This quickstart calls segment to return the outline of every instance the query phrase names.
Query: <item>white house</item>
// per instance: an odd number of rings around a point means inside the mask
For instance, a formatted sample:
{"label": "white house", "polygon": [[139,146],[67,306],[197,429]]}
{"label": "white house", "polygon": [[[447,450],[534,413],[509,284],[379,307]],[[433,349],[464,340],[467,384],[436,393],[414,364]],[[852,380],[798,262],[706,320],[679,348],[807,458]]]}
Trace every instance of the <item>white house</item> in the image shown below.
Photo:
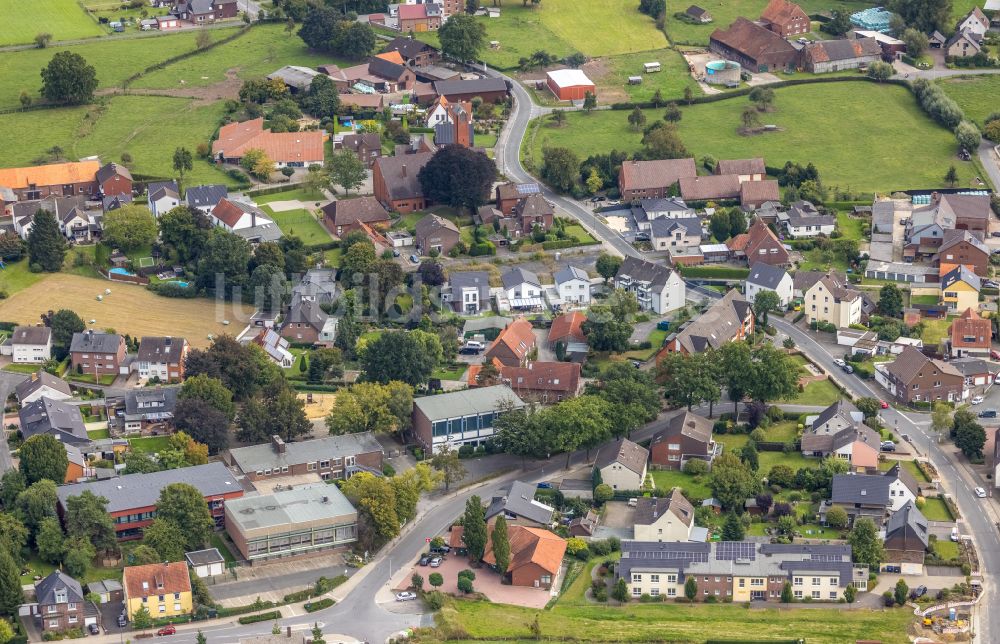
{"label": "white house", "polygon": [[686,287],[678,272],[666,266],[652,263],[630,256],[625,258],[615,277],[614,286],[635,293],[641,309],[662,315],[685,306]]}
{"label": "white house", "polygon": [[270,360],[284,369],[288,369],[295,365],[295,356],[288,350],[289,342],[272,328],[268,328],[260,331],[256,337],[252,339],[253,343],[261,347]]}
{"label": "white house", "polygon": [[984,36],[989,29],[990,24],[989,20],[980,8],[976,6],[958,23],[956,32],[961,33],[971,32],[976,34],[981,37]]}
{"label": "white house", "polygon": [[74,208],[59,220],[59,226],[62,233],[67,239],[78,242],[88,242],[92,240],[95,229],[100,229],[100,220],[96,217],[94,212],[85,210],[81,208]]}
{"label": "white house", "polygon": [[747,300],[753,304],[757,294],[762,291],[771,291],[778,295],[781,308],[787,308],[793,299],[793,293],[794,281],[790,274],[783,268],[766,264],[758,261],[751,268],[745,282],[745,295]]}
{"label": "white house", "polygon": [[255,205],[224,198],[213,208],[210,216],[214,224],[231,232],[256,228],[269,225],[273,225],[273,221],[259,208]]}
{"label": "white house", "polygon": [[674,542],[689,542],[694,524],[694,508],[681,493],[678,487],[674,489],[669,497],[650,498],[646,497],[639,498],[634,515],[634,538],[638,541]]}
{"label": "white house", "polygon": [[794,238],[803,238],[814,237],[820,234],[829,236],[834,232],[836,225],[836,216],[821,214],[812,203],[805,201],[800,201],[793,204],[786,212],[778,213],[777,218],[779,223],[783,225],[788,235]]}
{"label": "white house", "polygon": [[150,188],[148,194],[148,206],[153,215],[157,218],[180,205],[181,201],[176,185],[171,182],[165,182]]}
{"label": "white house", "polygon": [[50,328],[42,326],[19,326],[14,329],[9,340],[11,348],[12,362],[23,364],[39,364],[48,361],[51,357],[52,340]]}
{"label": "white house", "polygon": [[35,401],[43,397],[58,401],[63,401],[73,397],[73,393],[67,382],[47,372],[41,370],[36,373],[31,374],[30,378],[17,385],[15,392],[18,402],[23,406]]}
{"label": "white house", "polygon": [[569,302],[586,305],[590,303],[591,299],[590,289],[591,285],[589,277],[585,271],[572,265],[555,272],[554,279],[559,298],[564,302]]}
{"label": "white house", "polygon": [[542,296],[542,290],[538,277],[532,272],[519,267],[515,267],[503,274],[501,280],[508,300],[514,308],[540,304]]}
{"label": "white house", "polygon": [[602,447],[596,457],[594,467],[599,473],[600,482],[608,485],[614,490],[639,490],[645,482],[649,450],[625,438],[621,438],[615,442]]}

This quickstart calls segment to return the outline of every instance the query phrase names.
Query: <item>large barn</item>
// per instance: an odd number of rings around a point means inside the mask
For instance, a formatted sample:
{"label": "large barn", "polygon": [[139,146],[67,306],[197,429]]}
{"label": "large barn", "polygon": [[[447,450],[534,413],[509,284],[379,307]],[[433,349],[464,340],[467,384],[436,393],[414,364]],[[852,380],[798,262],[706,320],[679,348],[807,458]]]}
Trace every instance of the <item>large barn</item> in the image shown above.
{"label": "large barn", "polygon": [[547,85],[554,95],[560,100],[583,100],[587,92],[596,93],[594,83],[579,69],[563,69],[547,72]]}

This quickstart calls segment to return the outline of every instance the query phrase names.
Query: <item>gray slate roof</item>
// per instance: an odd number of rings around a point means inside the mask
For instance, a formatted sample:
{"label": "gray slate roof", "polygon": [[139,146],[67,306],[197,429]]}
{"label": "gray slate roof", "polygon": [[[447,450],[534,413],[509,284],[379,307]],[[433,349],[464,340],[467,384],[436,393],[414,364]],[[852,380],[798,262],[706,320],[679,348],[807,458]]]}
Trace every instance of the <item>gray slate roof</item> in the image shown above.
{"label": "gray slate roof", "polygon": [[479,78],[481,79],[438,81],[433,84],[434,90],[440,96],[480,93],[490,93],[500,91],[506,92],[508,90],[506,82],[502,79],[498,78]]}
{"label": "gray slate roof", "polygon": [[195,487],[206,497],[216,496],[241,490],[240,484],[222,462],[213,462],[208,464],[149,473],[131,474],[111,479],[59,486],[57,490],[60,503],[65,508],[66,500],[71,496],[77,496],[88,490],[96,495],[108,498],[107,511],[113,513],[141,507],[155,506],[162,489],[173,483],[186,483]]}
{"label": "gray slate roof", "polygon": [[513,403],[514,408],[524,407],[524,403],[508,385],[497,385],[493,386],[451,392],[437,395],[418,398],[414,400],[414,406],[418,409],[431,421],[440,420],[484,413],[498,410],[503,402]]}
{"label": "gray slate roof", "polygon": [[769,265],[761,262],[756,262],[751,268],[747,278],[746,282],[772,291],[776,289],[787,274],[786,270],[782,267]]}
{"label": "gray slate roof", "polygon": [[294,442],[285,442],[285,453],[278,453],[270,442],[251,446],[229,449],[230,460],[241,469],[244,473],[284,466],[293,466],[321,460],[382,451],[382,447],[371,432],[322,437],[316,439]]}
{"label": "gray slate roof", "polygon": [[107,354],[116,354],[121,344],[122,339],[121,335],[98,332],[88,331],[75,333],[74,334],[71,341],[70,352],[77,352]]}
{"label": "gray slate roof", "polygon": [[82,588],[79,582],[60,570],[55,570],[42,580],[35,583],[35,592],[37,601],[41,605],[52,605],[57,603],[56,599],[57,591],[66,590],[66,599],[58,603],[81,603],[85,600]]}
{"label": "gray slate roof", "polygon": [[283,326],[299,323],[306,324],[317,330],[321,330],[330,316],[323,311],[319,303],[313,301],[300,299],[293,303],[283,323]]}
{"label": "gray slate roof", "polygon": [[423,196],[423,190],[418,177],[420,171],[430,160],[433,156],[432,152],[418,153],[387,157],[380,157],[375,161],[375,165],[380,170],[391,199],[405,199]]}
{"label": "gray slate roof", "polygon": [[147,362],[161,364],[179,364],[186,339],[179,337],[146,336],[141,339],[136,358],[141,362]]}
{"label": "gray slate roof", "polygon": [[540,281],[536,274],[521,267],[513,267],[501,276],[502,283],[505,289],[510,289],[526,283],[540,288]]}
{"label": "gray slate roof", "polygon": [[574,280],[582,280],[589,283],[590,279],[587,273],[583,270],[574,266],[567,266],[553,274],[554,280],[557,285]]}
{"label": "gray slate roof", "polygon": [[449,273],[449,282],[454,293],[466,288],[477,288],[479,291],[479,301],[482,303],[487,302],[489,298],[489,274],[484,271],[457,271]]}
{"label": "gray slate roof", "polygon": [[890,501],[889,495],[891,478],[880,474],[871,475],[863,474],[838,474],[833,476],[831,499],[834,503],[886,506]]}
{"label": "gray slate roof", "polygon": [[665,237],[670,236],[679,231],[688,236],[697,236],[700,240],[703,231],[702,227],[701,220],[696,218],[680,218],[676,219],[666,218],[656,218],[650,222],[650,232],[653,237]]}
{"label": "gray slate roof", "polygon": [[71,445],[81,445],[90,443],[80,410],[78,406],[55,400],[44,396],[20,408],[19,416],[21,432],[25,439],[41,434],[50,434],[62,442]]}
{"label": "gray slate roof", "polygon": [[616,274],[616,278],[623,276],[629,276],[633,281],[648,282],[654,288],[660,289],[665,286],[671,274],[671,269],[663,265],[653,263],[630,256],[625,258]]}
{"label": "gray slate roof", "polygon": [[48,344],[51,338],[51,328],[43,326],[18,326],[13,331],[10,339],[12,344],[17,345],[43,345]]}
{"label": "gray slate roof", "polygon": [[543,525],[551,524],[554,508],[533,499],[537,485],[515,480],[511,486],[510,492],[505,496],[498,496],[493,498],[485,514],[487,521],[503,512],[515,515]]}
{"label": "gray slate roof", "polygon": [[907,502],[904,506],[890,516],[886,525],[886,541],[899,538],[900,542],[894,545],[905,550],[924,550],[928,548],[929,540],[928,521],[912,500]]}
{"label": "gray slate roof", "polygon": [[641,475],[645,468],[648,457],[647,449],[625,438],[621,438],[614,442],[601,448],[595,460],[595,468],[601,470],[612,464],[617,463],[636,473]]}
{"label": "gray slate roof", "polygon": [[125,420],[137,420],[160,421],[172,419],[178,398],[180,387],[158,387],[128,390],[125,395]]}
{"label": "gray slate roof", "polygon": [[215,184],[188,187],[185,193],[185,199],[188,206],[206,209],[211,209],[220,201],[228,196],[228,190],[225,185]]}
{"label": "gray slate roof", "polygon": [[976,291],[981,290],[981,281],[978,275],[968,269],[966,265],[960,265],[941,277],[941,286],[942,290],[947,288],[960,280],[974,287]]}
{"label": "gray slate roof", "polygon": [[60,392],[68,396],[72,396],[72,392],[67,382],[42,370],[38,371],[34,378],[28,378],[17,385],[15,391],[17,397],[19,401],[24,399],[43,387],[47,387]]}
{"label": "gray slate roof", "polygon": [[634,524],[639,525],[651,525],[667,512],[671,512],[685,525],[690,527],[694,520],[695,509],[676,487],[669,497],[650,498],[646,497],[639,498],[634,516]]}

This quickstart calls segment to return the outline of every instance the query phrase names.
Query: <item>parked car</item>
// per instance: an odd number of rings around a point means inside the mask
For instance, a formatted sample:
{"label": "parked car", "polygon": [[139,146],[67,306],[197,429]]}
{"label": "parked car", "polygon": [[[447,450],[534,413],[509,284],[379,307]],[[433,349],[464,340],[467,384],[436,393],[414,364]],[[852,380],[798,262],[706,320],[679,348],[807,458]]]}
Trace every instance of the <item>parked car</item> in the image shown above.
{"label": "parked car", "polygon": [[957,527],[953,527],[951,531],[950,538],[951,542],[957,542],[960,540],[959,531]]}
{"label": "parked car", "polygon": [[161,628],[156,632],[157,636],[163,636],[172,635],[176,634],[176,629],[174,625],[168,625]]}
{"label": "parked car", "polygon": [[880,446],[881,451],[888,452],[895,452],[895,444],[890,441],[883,441]]}
{"label": "parked car", "polygon": [[483,350],[478,348],[472,347],[463,347],[459,351],[459,355],[479,355]]}
{"label": "parked car", "polygon": [[843,365],[843,369],[846,373],[851,374],[854,372],[854,367],[848,364]]}
{"label": "parked car", "polygon": [[88,631],[93,635],[98,635],[100,634],[100,630],[99,626],[95,623],[93,623],[88,625]]}
{"label": "parked car", "polygon": [[912,599],[916,599],[921,597],[927,593],[927,589],[925,585],[921,585],[911,590],[910,597]]}
{"label": "parked car", "polygon": [[420,261],[418,256],[414,254],[411,254],[409,258],[412,263],[415,264],[419,264]]}
{"label": "parked car", "polygon": [[978,405],[982,403],[984,399],[982,395],[976,395],[978,396],[974,396],[971,400],[971,404],[974,405]]}
{"label": "parked car", "polygon": [[991,350],[990,353],[991,359],[996,360],[1000,360],[1000,352],[999,352],[995,350]]}
{"label": "parked car", "polygon": [[417,599],[417,595],[415,593],[407,591],[403,591],[396,594],[395,599],[399,602],[412,601]]}
{"label": "parked car", "polygon": [[978,416],[981,418],[997,418],[997,410],[993,409],[987,409],[979,412]]}
{"label": "parked car", "polygon": [[127,624],[127,620],[126,616],[123,614],[118,616],[117,623],[120,628],[124,628]]}
{"label": "parked car", "polygon": [[396,258],[400,257],[400,251],[397,249],[393,249],[392,253],[394,258],[395,256]]}
{"label": "parked car", "polygon": [[437,555],[446,555],[450,553],[451,548],[447,545],[440,545],[442,546],[432,547],[430,550],[431,553]]}
{"label": "parked car", "polygon": [[441,566],[442,562],[442,558],[440,557],[435,557],[430,560],[430,564],[429,564],[431,568],[436,568]]}
{"label": "parked car", "polygon": [[974,491],[976,496],[979,498],[986,498],[987,494],[985,490],[981,487],[976,487]]}
{"label": "parked car", "polygon": [[422,555],[418,562],[419,567],[420,566],[427,566],[429,565],[431,561],[431,557],[428,555]]}
{"label": "parked car", "polygon": [[883,400],[881,402],[880,400],[880,405],[881,409],[888,409],[889,407],[889,403]]}
{"label": "parked car", "polygon": [[637,507],[637,503],[638,499],[636,498],[629,498],[627,503],[628,507]]}
{"label": "parked car", "polygon": [[843,368],[846,366],[846,362],[844,360],[837,358],[839,359],[834,359],[834,364],[841,368]]}

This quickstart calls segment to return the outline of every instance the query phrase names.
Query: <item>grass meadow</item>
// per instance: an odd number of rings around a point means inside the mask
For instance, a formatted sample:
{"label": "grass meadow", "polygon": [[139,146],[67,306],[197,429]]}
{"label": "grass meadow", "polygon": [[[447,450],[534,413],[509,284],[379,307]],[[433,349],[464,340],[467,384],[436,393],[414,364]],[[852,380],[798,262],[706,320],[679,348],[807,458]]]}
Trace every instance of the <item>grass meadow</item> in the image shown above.
{"label": "grass meadow", "polygon": [[54,40],[82,39],[100,36],[107,33],[84,10],[75,0],[0,0],[0,14],[4,19],[4,28],[0,32],[0,46],[32,43],[36,35],[42,32],[51,34]]}
{"label": "grass meadow", "polygon": [[[658,89],[665,98],[683,96],[684,88],[689,86],[696,97],[703,93],[699,85],[690,75],[687,63],[678,51],[671,49],[661,49],[652,51],[619,55],[607,58],[599,67],[607,72],[592,79],[597,86],[598,97],[600,102],[620,101],[649,102]],[[643,73],[643,62],[660,62],[662,71],[657,73]],[[638,85],[628,85],[628,76],[640,76],[643,82]]]}
{"label": "grass meadow", "polygon": [[946,94],[956,101],[965,113],[966,117],[972,120],[982,127],[986,116],[993,112],[1000,111],[1000,75],[978,75],[949,78],[939,81]]}
{"label": "grass meadow", "polygon": [[[776,90],[775,111],[763,115],[763,121],[779,126],[779,131],[748,137],[737,134],[741,111],[748,102],[744,97],[681,108],[684,116],[677,129],[690,153],[697,158],[709,154],[718,159],[763,156],[770,166],[781,166],[787,161],[816,164],[825,185],[864,192],[897,190],[912,185],[940,186],[949,166],[955,164],[963,185],[976,173],[971,163],[957,161],[955,136],[929,119],[917,106],[910,92],[900,87],[858,81],[789,87]],[[543,146],[561,146],[573,149],[581,160],[590,155],[615,149],[632,152],[640,148],[641,133],[629,128],[627,111],[598,111],[590,114],[569,112],[565,126],[556,127],[547,121],[536,122],[527,138],[521,155],[539,165]],[[649,124],[662,117],[663,109],[645,111]],[[914,158],[922,159],[920,164],[911,163]]]}
{"label": "grass meadow", "polygon": [[297,209],[285,211],[275,211],[269,206],[265,205],[261,208],[271,217],[286,236],[297,236],[307,245],[319,244],[328,242],[332,239],[330,235],[309,211],[302,209]]}

